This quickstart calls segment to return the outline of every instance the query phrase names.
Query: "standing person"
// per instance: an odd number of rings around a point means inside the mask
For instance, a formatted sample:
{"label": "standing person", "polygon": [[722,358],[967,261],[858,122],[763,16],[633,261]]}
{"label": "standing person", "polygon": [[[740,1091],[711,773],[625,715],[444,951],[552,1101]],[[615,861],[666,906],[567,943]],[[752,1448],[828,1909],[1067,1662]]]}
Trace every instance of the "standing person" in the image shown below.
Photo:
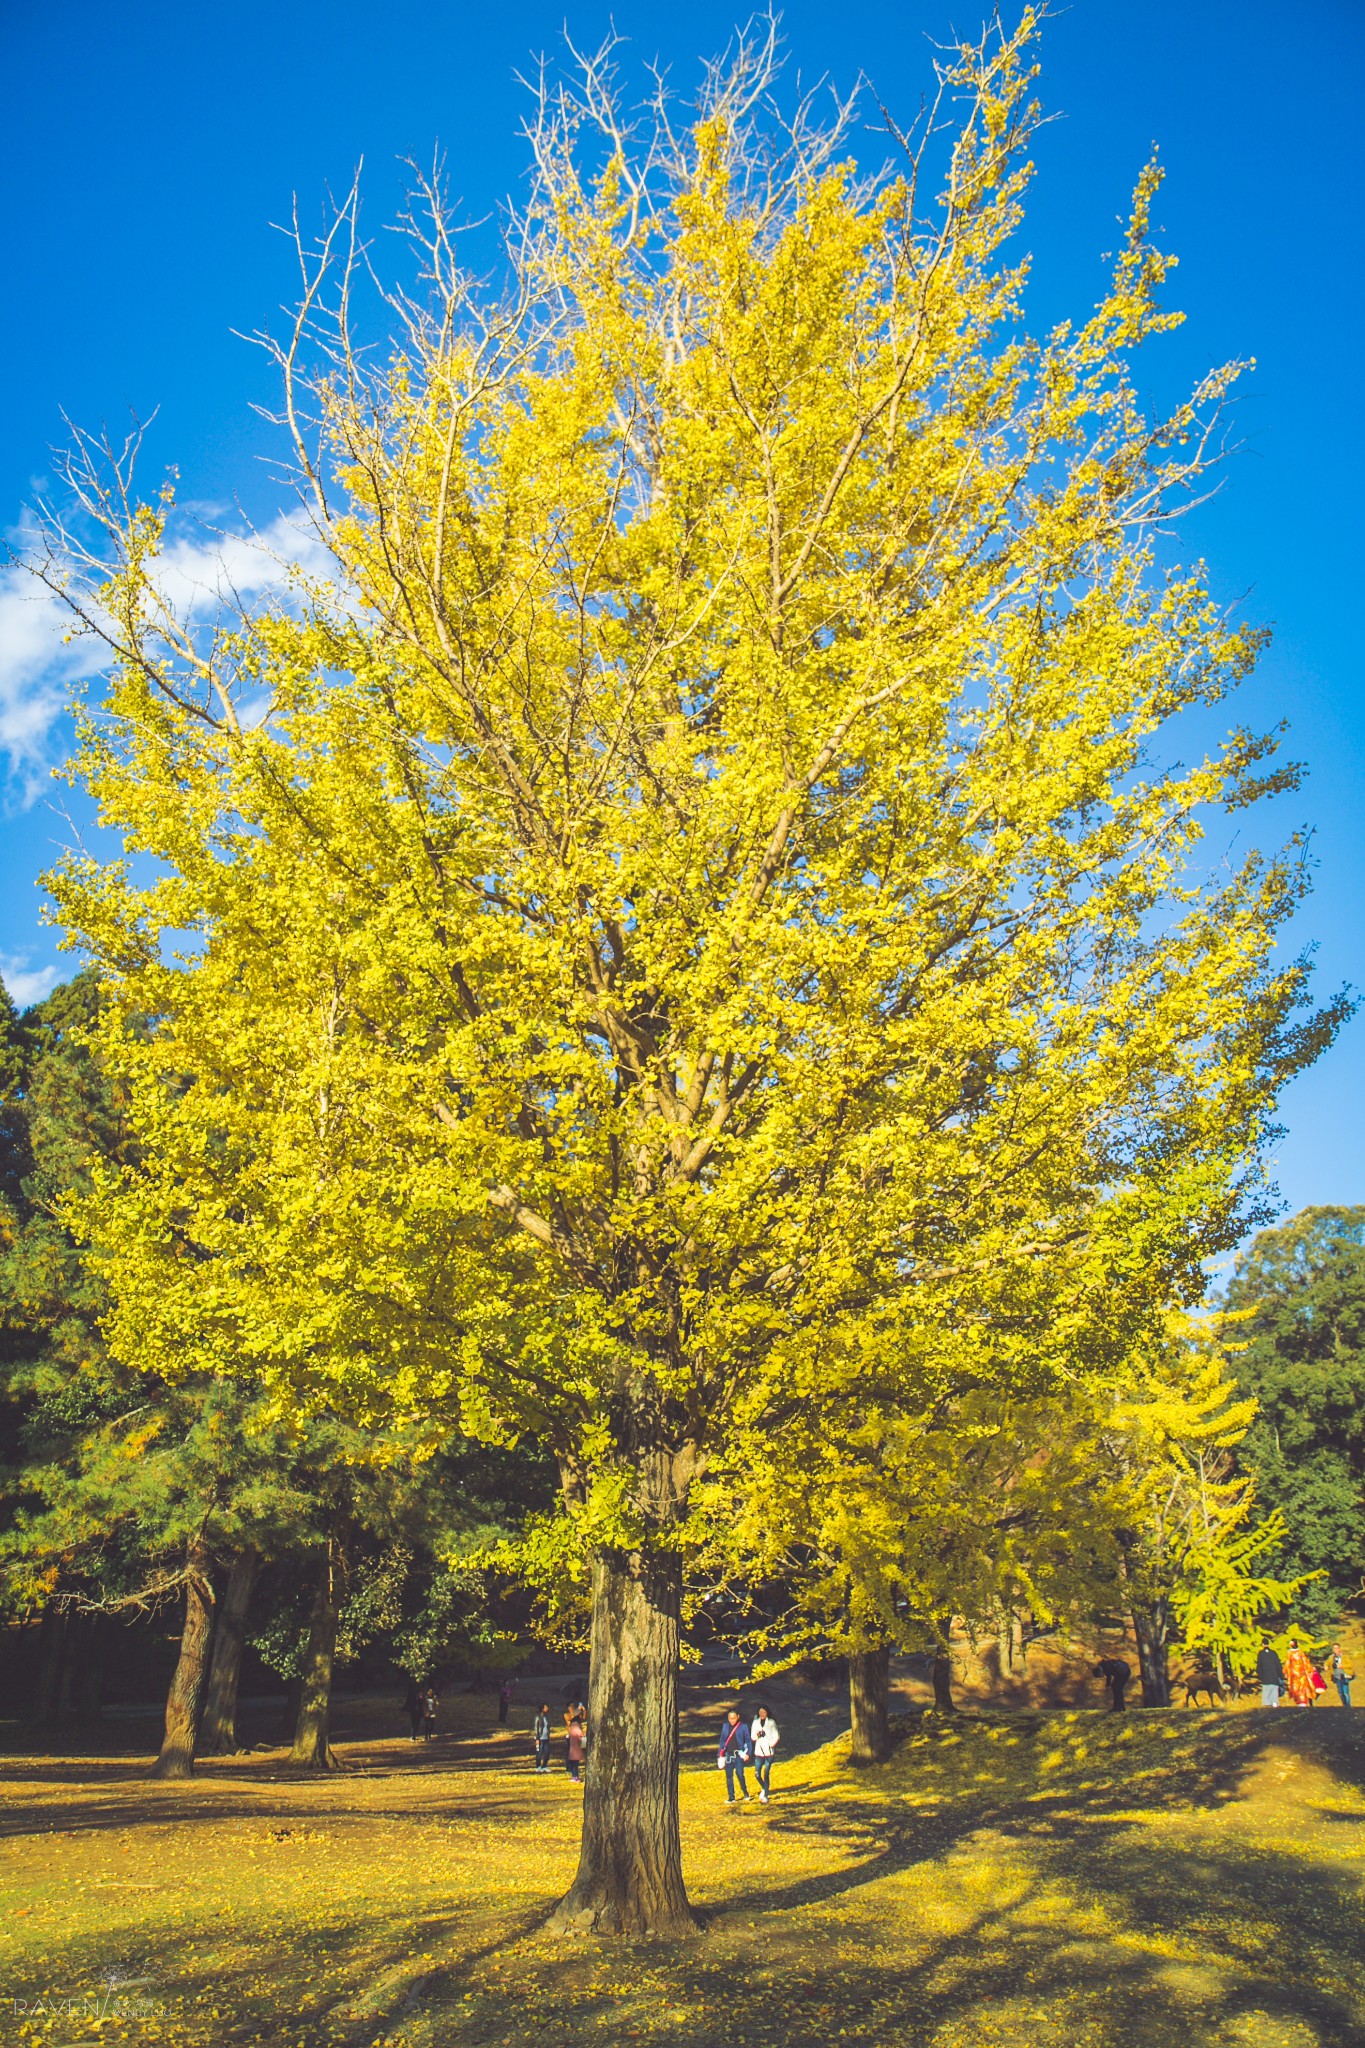
{"label": "standing person", "polygon": [[769,1716],[767,1707],[760,1705],[750,1729],[750,1737],[754,1759],[755,1775],[758,1782],[760,1803],[770,1803],[772,1761],[780,1738],[777,1723]]}
{"label": "standing person", "polygon": [[422,1693],[415,1679],[409,1679],[407,1688],[402,1705],[410,1720],[411,1739],[414,1743],[420,1739],[424,1715],[424,1705]]}
{"label": "standing person", "polygon": [[423,1694],[423,1727],[425,1739],[428,1743],[434,1738],[438,1701],[433,1687],[428,1684]]}
{"label": "standing person", "polygon": [[498,1721],[500,1725],[505,1725],[508,1720],[509,1711],[515,1687],[515,1680],[508,1678],[503,1681],[499,1690],[498,1713]]}
{"label": "standing person", "polygon": [[574,1702],[571,1689],[566,1688],[565,1697],[569,1702],[564,1711],[563,1718],[566,1730],[566,1735],[574,1720],[578,1720],[586,1736],[587,1722],[587,1706],[581,1701]]}
{"label": "standing person", "polygon": [[730,1709],[722,1723],[718,1743],[717,1767],[725,1772],[727,1788],[727,1807],[735,1807],[735,1785],[737,1780],[742,1797],[747,1804],[749,1796],[745,1766],[752,1760],[752,1745],[748,1727],[742,1720],[737,1710]]}
{"label": "standing person", "polygon": [[1263,1637],[1256,1664],[1256,1676],[1261,1688],[1261,1707],[1279,1707],[1285,1677],[1284,1669],[1278,1654],[1267,1637]]}
{"label": "standing person", "polygon": [[585,1730],[583,1722],[575,1715],[570,1721],[567,1739],[567,1768],[570,1779],[575,1783],[581,1782],[581,1770],[585,1746]]}
{"label": "standing person", "polygon": [[1333,1644],[1331,1653],[1330,1674],[1339,1696],[1342,1707],[1350,1708],[1352,1704],[1350,1688],[1354,1675],[1346,1670],[1343,1659],[1340,1644]]}
{"label": "standing person", "polygon": [[533,1726],[533,1735],[535,1759],[535,1769],[538,1774],[546,1774],[549,1769],[551,1738],[551,1723],[548,1703],[544,1703],[535,1716]]}
{"label": "standing person", "polygon": [[1311,1706],[1314,1702],[1312,1671],[1308,1658],[1295,1639],[1291,1639],[1289,1650],[1284,1666],[1285,1685],[1292,1703],[1297,1706]]}
{"label": "standing person", "polygon": [[1125,1710],[1124,1692],[1131,1677],[1131,1666],[1122,1658],[1103,1658],[1093,1668],[1093,1675],[1103,1676],[1110,1695],[1111,1711],[1116,1712]]}
{"label": "standing person", "polygon": [[1312,1691],[1311,1705],[1316,1706],[1318,1699],[1327,1691],[1327,1683],[1318,1664],[1315,1660],[1310,1660],[1310,1672]]}

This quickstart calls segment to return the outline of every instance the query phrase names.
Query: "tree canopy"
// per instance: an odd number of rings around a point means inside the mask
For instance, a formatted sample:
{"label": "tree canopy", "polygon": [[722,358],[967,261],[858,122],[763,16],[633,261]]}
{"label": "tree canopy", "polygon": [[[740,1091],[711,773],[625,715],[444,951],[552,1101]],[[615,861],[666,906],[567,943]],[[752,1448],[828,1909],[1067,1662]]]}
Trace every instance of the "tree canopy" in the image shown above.
{"label": "tree canopy", "polygon": [[538,106],[532,196],[513,228],[501,293],[465,275],[439,191],[412,218],[422,293],[396,292],[387,354],[353,340],[355,198],[304,266],[305,304],[276,353],[304,496],[335,573],[205,636],[173,613],[158,573],[170,506],[139,504],[127,470],[72,472],[104,545],[48,570],[117,657],[106,699],[85,720],[78,770],[138,864],[71,857],[52,880],[64,921],[108,977],[100,1047],[134,1100],[143,1158],[101,1178],[80,1219],[118,1299],[110,1343],[127,1352],[185,1310],[222,1366],[264,1377],[282,1408],[423,1415],[448,1395],[475,1436],[544,1443],[561,1471],[563,1542],[591,1560],[594,1749],[580,1870],[561,1924],[664,1933],[690,1924],[677,1847],[675,1679],[683,1562],[697,1479],[738,1430],[756,1456],[783,1457],[790,1404],[820,1405],[874,1322],[881,1378],[1021,1389],[1118,1373],[1146,1329],[1202,1289],[1202,1261],[1265,1213],[1260,1159],[1278,1089],[1327,1039],[1342,1009],[1305,1014],[1306,965],[1273,956],[1305,881],[1296,849],[1224,863],[1201,850],[1211,819],[1293,779],[1248,731],[1180,766],[1170,724],[1231,694],[1259,647],[1192,571],[1161,566],[1154,531],[1198,483],[1233,369],[1217,370],[1166,420],[1143,411],[1130,357],[1169,326],[1147,169],[1102,303],[1037,341],[1023,330],[1020,231],[1034,104],[1030,17],[943,65],[940,109],[955,125],[940,165],[937,118],[873,174],[849,160],[850,113],[777,112],[772,44],[743,39],[684,125],[663,99],[635,118],[603,53]]}

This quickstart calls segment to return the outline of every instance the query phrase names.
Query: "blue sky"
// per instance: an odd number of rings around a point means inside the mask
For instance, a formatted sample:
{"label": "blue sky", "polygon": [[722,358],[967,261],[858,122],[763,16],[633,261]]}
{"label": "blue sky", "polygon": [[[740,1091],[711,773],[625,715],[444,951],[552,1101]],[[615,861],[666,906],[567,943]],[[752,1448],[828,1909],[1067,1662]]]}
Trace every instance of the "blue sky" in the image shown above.
{"label": "blue sky", "polygon": [[[261,326],[291,291],[288,249],[268,223],[285,218],[295,191],[307,217],[364,162],[368,220],[376,230],[403,190],[401,159],[445,152],[451,185],[475,216],[489,212],[523,175],[521,68],[559,47],[564,6],[473,7],[444,0],[241,0],[230,10],[67,0],[59,7],[0,7],[0,130],[8,317],[0,334],[0,524],[13,529],[48,474],[63,411],[86,427],[161,408],[148,445],[148,478],[176,464],[183,499],[266,523],[281,505],[265,462],[275,437],[250,407],[272,397],[265,361],[233,333]],[[1275,629],[1274,643],[1234,713],[1252,725],[1287,717],[1309,781],[1249,828],[1264,842],[1311,823],[1318,883],[1293,940],[1317,946],[1321,989],[1364,980],[1365,721],[1359,648],[1359,451],[1365,9],[1358,0],[1077,0],[1045,28],[1040,91],[1056,119],[1041,133],[1025,243],[1035,258],[1030,302],[1036,326],[1090,307],[1136,175],[1155,142],[1168,173],[1158,209],[1166,244],[1181,257],[1171,294],[1189,318],[1144,366],[1155,395],[1168,400],[1209,364],[1233,356],[1258,359],[1236,405],[1240,449],[1216,498],[1187,523],[1182,551],[1206,557],[1218,593]],[[46,773],[65,747],[59,668],[38,615],[12,577],[0,580],[0,746],[7,752],[1,830],[0,968],[21,999],[42,991],[58,966],[55,935],[41,928],[35,876],[72,832]],[[911,118],[931,77],[932,44],[980,23],[958,0],[842,0],[836,8],[800,1],[782,16],[792,69],[849,84],[864,71],[893,112]],[[1364,1017],[1285,1098],[1279,1177],[1288,1203],[1365,1201]],[[707,0],[688,9],[592,0],[567,12],[574,40],[595,43],[613,20],[639,60],[662,57],[681,91],[732,30],[736,9]]]}

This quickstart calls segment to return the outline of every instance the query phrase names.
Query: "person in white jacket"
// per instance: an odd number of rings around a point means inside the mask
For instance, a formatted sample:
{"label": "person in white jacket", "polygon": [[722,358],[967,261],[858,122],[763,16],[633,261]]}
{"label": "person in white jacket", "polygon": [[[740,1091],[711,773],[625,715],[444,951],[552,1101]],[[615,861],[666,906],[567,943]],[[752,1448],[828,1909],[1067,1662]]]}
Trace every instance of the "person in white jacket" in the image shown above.
{"label": "person in white jacket", "polygon": [[772,1762],[779,1740],[779,1728],[764,1706],[760,1706],[751,1726],[750,1734],[761,1803],[769,1803]]}

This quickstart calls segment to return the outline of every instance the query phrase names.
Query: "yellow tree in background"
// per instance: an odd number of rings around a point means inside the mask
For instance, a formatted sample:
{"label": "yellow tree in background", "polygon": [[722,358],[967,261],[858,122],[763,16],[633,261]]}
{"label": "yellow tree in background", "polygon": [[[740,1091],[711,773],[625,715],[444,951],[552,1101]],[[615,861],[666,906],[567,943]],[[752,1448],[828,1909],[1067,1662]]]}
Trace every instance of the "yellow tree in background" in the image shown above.
{"label": "yellow tree in background", "polygon": [[[265,1263],[232,1283],[255,1370],[290,1400],[422,1401],[398,1327],[417,1326],[476,1434],[536,1433],[559,1458],[567,1541],[591,1559],[593,1741],[580,1864],[560,1926],[666,1934],[692,1925],[678,1854],[676,1685],[682,1564],[695,1485],[740,1418],[755,1456],[784,1456],[793,1346],[892,1300],[903,1328],[952,1334],[1002,1386],[1059,1369],[1102,1302],[1116,1353],[1159,1302],[1200,1291],[1199,1258],[1243,1229],[1276,1088],[1330,1033],[1335,1014],[1295,1026],[1306,975],[1270,952],[1303,884],[1299,854],[1227,864],[1208,823],[1286,779],[1248,733],[1174,766],[1169,721],[1220,701],[1249,669],[1257,637],[1228,623],[1196,572],[1157,569],[1154,528],[1197,485],[1230,372],[1217,373],[1168,421],[1143,414],[1127,361],[1165,326],[1146,172],[1109,288],[1093,314],[1036,342],[1022,328],[1019,240],[1033,108],[1029,17],[944,67],[938,113],[885,171],[862,172],[844,154],[851,113],[775,112],[773,46],[749,41],[707,74],[695,118],[625,109],[606,52],[538,103],[533,194],[511,235],[502,297],[467,279],[437,194],[387,355],[352,344],[354,205],[305,264],[298,327],[276,346],[304,490],[333,573],[205,637],[170,608],[158,563],[167,513],[79,469],[76,482],[110,546],[46,571],[118,653],[107,698],[87,721],[82,768],[105,822],[157,867],[70,861],[55,882],[64,920],[122,990],[110,1013],[158,1017],[138,1086],[160,1142],[90,1221],[128,1270],[199,1258],[195,1207],[175,1197],[183,1154],[229,1144],[253,1030],[274,1031],[271,1071],[289,1077],[288,1033],[302,1048],[280,1217],[268,1175],[253,1198]],[[328,1086],[334,1017],[352,1106],[342,1139]],[[293,1022],[270,1024],[277,970]]]}
{"label": "yellow tree in background", "polygon": [[1097,1615],[1125,1613],[1137,1642],[1145,1705],[1171,1705],[1170,1660],[1177,1647],[1203,1665],[1250,1669],[1264,1627],[1276,1631],[1307,1579],[1275,1577],[1266,1566],[1285,1534],[1280,1515],[1257,1516],[1254,1480],[1234,1471],[1229,1451],[1244,1438],[1257,1404],[1240,1396],[1214,1332],[1170,1315],[1155,1317],[1117,1367],[1094,1343],[1041,1362],[1032,1391],[1018,1373],[964,1372],[947,1345],[914,1387],[904,1337],[889,1372],[876,1369],[885,1333],[863,1332],[863,1345],[842,1346],[791,1409],[782,1457],[758,1458],[741,1432],[731,1437],[699,1492],[700,1568],[734,1614],[761,1675],[814,1653],[849,1657],[854,1761],[878,1761],[888,1753],[887,1652],[931,1649],[946,1671],[950,1629],[959,1620],[973,1633],[1028,1620],[1035,1634],[1089,1633]]}
{"label": "yellow tree in background", "polygon": [[1287,1609],[1316,1573],[1280,1578],[1267,1569],[1286,1532],[1278,1510],[1257,1519],[1255,1476],[1237,1472],[1229,1452],[1243,1440],[1258,1408],[1256,1399],[1241,1396],[1230,1366],[1212,1342],[1213,1333],[1177,1328],[1132,1392],[1094,1420],[1099,1469],[1103,1472],[1102,1514],[1118,1552],[1116,1576],[1137,1640],[1144,1704],[1171,1705],[1170,1654],[1177,1641],[1204,1666],[1215,1662],[1221,1675],[1251,1671],[1264,1630],[1278,1632]]}

